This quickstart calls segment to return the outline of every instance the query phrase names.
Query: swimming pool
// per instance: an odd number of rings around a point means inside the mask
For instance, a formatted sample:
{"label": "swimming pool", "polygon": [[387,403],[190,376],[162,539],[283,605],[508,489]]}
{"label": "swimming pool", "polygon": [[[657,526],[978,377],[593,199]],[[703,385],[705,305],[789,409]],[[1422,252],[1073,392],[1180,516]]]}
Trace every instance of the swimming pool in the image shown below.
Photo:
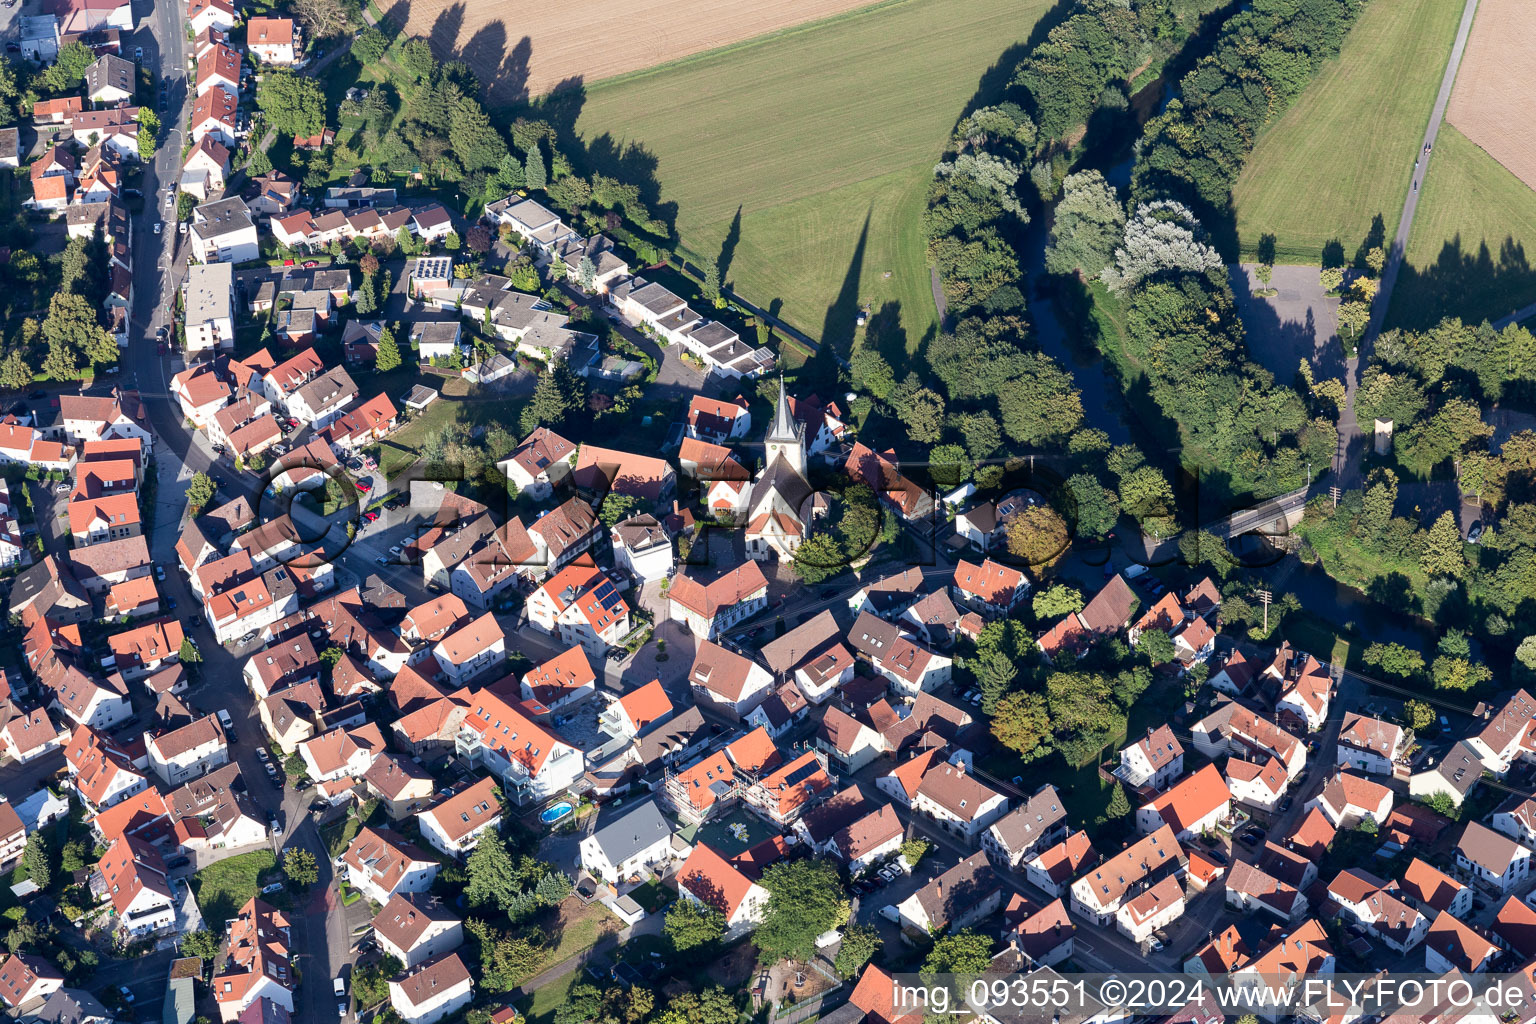
{"label": "swimming pool", "polygon": [[540,815],[540,820],[545,824],[553,824],[573,812],[573,806],[568,802],[563,801],[544,810]]}

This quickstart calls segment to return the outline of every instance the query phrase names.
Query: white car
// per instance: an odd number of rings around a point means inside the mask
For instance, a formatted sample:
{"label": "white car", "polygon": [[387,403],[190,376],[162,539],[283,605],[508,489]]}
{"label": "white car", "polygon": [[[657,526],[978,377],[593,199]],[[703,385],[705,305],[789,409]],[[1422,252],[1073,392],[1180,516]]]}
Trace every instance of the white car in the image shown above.
{"label": "white car", "polygon": [[175,205],[175,197],[174,192],[168,191],[166,195],[166,206],[171,207]]}
{"label": "white car", "polygon": [[189,226],[187,222],[180,222],[178,226],[179,230],[179,233],[184,235],[187,234]]}
{"label": "white car", "polygon": [[162,233],[163,226],[163,222],[157,221],[154,226],[154,234],[158,235]]}

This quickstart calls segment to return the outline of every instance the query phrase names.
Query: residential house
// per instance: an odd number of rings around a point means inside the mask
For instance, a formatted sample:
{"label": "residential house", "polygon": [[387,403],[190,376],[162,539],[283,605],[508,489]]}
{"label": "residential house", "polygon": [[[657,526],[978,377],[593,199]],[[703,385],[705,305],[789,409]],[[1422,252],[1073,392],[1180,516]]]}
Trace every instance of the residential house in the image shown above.
{"label": "residential house", "polygon": [[292,1014],[297,979],[291,960],[293,946],[289,921],[282,912],[253,896],[237,913],[235,919],[228,925],[223,968],[213,977],[211,984],[222,1022],[234,1021],[252,1004],[263,999],[270,999]]}
{"label": "residential house", "polygon": [[694,662],[688,676],[689,684],[698,700],[707,705],[727,709],[738,716],[745,716],[765,699],[773,685],[773,677],[760,666],[739,654],[706,640],[701,640],[696,650]]}
{"label": "residential house", "polygon": [[712,640],[723,630],[749,618],[767,606],[767,581],[756,562],[749,560],[706,584],[680,571],[673,580],[668,596],[670,618],[685,624],[695,636],[705,640]]}
{"label": "residential house", "polygon": [[[230,149],[238,147],[240,135],[237,125],[238,99],[223,89],[211,89],[196,98],[193,108],[191,136],[194,145],[206,138],[211,139]],[[203,235],[189,235],[198,249],[207,250],[208,246]],[[243,246],[244,240],[240,231],[230,236]]]}
{"label": "residential house", "polygon": [[362,778],[369,795],[383,802],[387,816],[393,821],[414,817],[418,811],[429,805],[435,788],[435,780],[431,775],[407,758],[391,753],[384,753],[377,756]]}
{"label": "residential house", "polygon": [[962,767],[942,761],[923,774],[911,803],[912,810],[934,821],[942,828],[962,838],[969,843],[973,842],[1007,811],[1007,799],[966,772]]}
{"label": "residential house", "polygon": [[674,568],[675,558],[671,537],[656,518],[648,514],[641,514],[616,523],[610,530],[610,535],[615,567],[629,573],[640,581],[641,585],[666,578]]}
{"label": "residential house", "polygon": [[178,728],[156,734],[147,732],[144,737],[150,767],[167,785],[178,786],[229,761],[229,753],[225,735],[215,716],[211,714]]}
{"label": "residential house", "polygon": [[1387,820],[1393,805],[1393,792],[1386,787],[1349,771],[1339,770],[1325,784],[1322,792],[1307,803],[1307,808],[1317,807],[1336,828],[1352,828],[1367,817],[1379,825]]}
{"label": "residential house", "polygon": [[396,1012],[408,1024],[432,1024],[457,1012],[473,999],[474,980],[458,954],[450,952],[425,962],[402,977],[389,979],[390,1002]]}
{"label": "residential house", "polygon": [[1029,591],[1029,578],[1021,571],[987,558],[978,566],[961,559],[957,563],[950,589],[958,603],[989,618],[1008,616]]}
{"label": "residential house", "polygon": [[1064,805],[1055,787],[1046,783],[1019,806],[991,824],[981,838],[982,849],[1011,869],[1019,870],[1026,861],[1067,834],[1068,827]]}
{"label": "residential house", "polygon": [[1472,878],[1486,883],[1500,893],[1508,893],[1530,875],[1532,853],[1531,849],[1473,820],[1468,823],[1456,847],[1456,863],[1458,868]]}
{"label": "residential house", "polygon": [[1114,771],[1115,777],[1134,790],[1148,789],[1160,792],[1183,774],[1184,748],[1166,723],[1155,728],[1149,727],[1146,735],[1120,751],[1120,763]]}
{"label": "residential house", "polygon": [[164,863],[157,849],[151,844],[132,837],[122,837],[113,843],[97,865],[114,909],[117,930],[126,937],[136,939],[166,930],[174,926],[177,897],[168,879]]}
{"label": "residential house", "polygon": [[495,794],[495,779],[483,778],[473,784],[461,787],[421,813],[418,819],[423,837],[433,848],[456,857],[464,857],[477,845],[481,835],[489,829],[498,829],[502,815],[502,804]]}
{"label": "residential house", "polygon": [[1211,830],[1231,813],[1231,793],[1220,771],[1211,763],[1178,782],[1151,802],[1141,807],[1137,813],[1137,825],[1143,834],[1150,835],[1165,827],[1171,827],[1177,839],[1184,841]]}
{"label": "residential house", "polygon": [[1405,734],[1401,726],[1354,712],[1346,712],[1338,738],[1336,753],[1336,764],[1363,773],[1393,775],[1395,764],[1405,752]]}
{"label": "residential house", "polygon": [[717,911],[724,917],[728,936],[739,935],[762,921],[766,911],[768,892],[704,842],[698,842],[676,876],[679,894],[684,898]]}
{"label": "residential house", "polygon": [[580,842],[581,866],[596,877],[615,884],[633,876],[644,874],[671,859],[673,827],[662,814],[654,800],[647,801],[587,835]]}
{"label": "residential house", "polygon": [[962,860],[956,865],[933,879],[896,906],[902,925],[926,935],[936,933],[947,928],[957,932],[987,917],[999,909],[1002,898],[1002,887],[984,852],[978,852]]}
{"label": "residential house", "polygon": [[577,645],[593,657],[601,657],[607,649],[622,640],[631,630],[630,609],[611,578],[585,558],[560,570],[529,597],[527,605],[528,620],[538,629],[558,635],[562,643]]}
{"label": "residential house", "polygon": [[[232,197],[202,204],[194,208],[192,222],[187,238],[191,244],[191,252],[198,262],[209,264],[221,262],[235,264],[257,259],[259,255],[257,230],[246,203],[239,197]],[[198,124],[197,115],[205,100],[210,99],[213,93],[199,99],[194,109],[194,125]],[[215,139],[228,147],[234,144],[233,139],[221,137]],[[200,141],[202,137],[194,127],[195,141]],[[218,131],[203,134],[221,135]]]}
{"label": "residential house", "polygon": [[1099,860],[1099,856],[1085,831],[1079,830],[1069,834],[1064,839],[1025,861],[1025,875],[1031,883],[1054,896],[1059,897],[1068,892],[1068,883]]}
{"label": "residential house", "polygon": [[293,18],[271,17],[252,17],[247,22],[247,49],[265,64],[280,65],[291,65],[296,62],[298,53],[297,43],[298,31],[296,23]]}
{"label": "residential house", "polygon": [[376,903],[387,904],[399,893],[425,893],[435,881],[440,866],[436,860],[392,830],[364,826],[348,847],[342,858],[349,883]]}
{"label": "residential house", "polygon": [[554,487],[568,477],[576,463],[576,448],[572,443],[542,425],[528,435],[508,457],[497,464],[521,495],[526,493],[531,499],[541,501],[549,497]]}
{"label": "residential house", "polygon": [[20,1007],[38,1005],[46,998],[63,987],[65,974],[45,958],[27,953],[11,953],[0,965],[0,1002],[13,1011],[19,1011]]}
{"label": "residential house", "polygon": [[483,615],[449,634],[432,649],[438,666],[454,686],[462,686],[465,682],[498,665],[506,656],[505,634],[492,612]]}
{"label": "residential house", "polygon": [[472,764],[483,764],[501,780],[506,797],[520,806],[541,802],[569,789],[583,774],[585,766],[582,752],[538,724],[491,689],[484,689],[469,698],[470,709],[459,728],[455,743],[456,754]]}
{"label": "residential house", "polygon": [[[184,323],[187,349],[191,353],[232,350],[234,343],[233,298],[233,269],[230,261],[188,266],[187,280],[183,287],[183,300],[186,312]],[[216,388],[210,382],[204,390],[206,396],[202,403],[194,403],[194,408],[200,408],[215,399]],[[183,400],[184,407],[191,399],[190,391]]]}
{"label": "residential house", "polygon": [[1104,927],[1116,918],[1128,896],[1134,896],[1143,883],[1152,883],[1167,874],[1175,873],[1184,866],[1185,858],[1171,826],[1165,824],[1153,833],[1140,839],[1073,882],[1071,886],[1071,907],[1080,915]]}
{"label": "residential house", "polygon": [[373,920],[374,932],[385,955],[394,957],[408,970],[419,966],[429,960],[458,948],[464,942],[462,921],[446,908],[439,897],[426,894],[403,893],[392,896]]}

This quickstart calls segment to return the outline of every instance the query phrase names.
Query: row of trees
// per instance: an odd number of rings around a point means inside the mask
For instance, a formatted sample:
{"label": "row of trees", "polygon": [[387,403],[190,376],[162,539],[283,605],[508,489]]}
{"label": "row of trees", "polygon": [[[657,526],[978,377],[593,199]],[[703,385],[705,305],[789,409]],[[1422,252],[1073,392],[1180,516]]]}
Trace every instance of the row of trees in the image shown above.
{"label": "row of trees", "polygon": [[1363,6],[1358,0],[1254,0],[1226,22],[1211,52],[1181,79],[1179,94],[1144,130],[1132,176],[1132,194],[1137,200],[1174,199],[1187,203],[1200,214],[1226,209],[1232,186],[1262,129],[1290,106],[1323,62],[1336,54]]}

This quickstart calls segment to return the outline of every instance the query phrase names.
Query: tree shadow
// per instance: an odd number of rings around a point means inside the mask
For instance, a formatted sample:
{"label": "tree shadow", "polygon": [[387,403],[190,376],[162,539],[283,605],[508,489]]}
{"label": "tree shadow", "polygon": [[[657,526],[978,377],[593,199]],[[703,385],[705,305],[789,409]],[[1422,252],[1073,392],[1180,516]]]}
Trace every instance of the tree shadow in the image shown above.
{"label": "tree shadow", "polygon": [[391,43],[402,33],[410,18],[411,6],[410,0],[397,0],[385,13],[383,18],[375,24]]}
{"label": "tree shadow", "polygon": [[1506,235],[1496,258],[1485,240],[1473,251],[1466,251],[1459,235],[1444,244],[1435,262],[1422,268],[1403,262],[1387,315],[1387,325],[1417,330],[1428,329],[1448,315],[1472,323],[1503,318],[1528,302],[1536,301],[1536,268],[1532,267],[1521,243]]}
{"label": "tree shadow", "polygon": [[721,247],[716,266],[722,287],[728,285],[728,274],[741,236],[742,206],[739,204]]}
{"label": "tree shadow", "polygon": [[435,19],[427,37],[429,43],[441,62],[458,57],[458,40],[463,28],[466,11],[466,5],[462,2],[456,2],[444,8]]}
{"label": "tree shadow", "polygon": [[860,280],[873,208],[866,210],[866,216],[840,288],[832,304],[827,308],[820,336],[822,347],[830,346],[841,358],[847,358],[853,348],[859,304]]}
{"label": "tree shadow", "polygon": [[1371,227],[1357,249],[1353,262],[1354,267],[1363,270],[1368,267],[1367,258],[1371,249],[1385,246],[1385,227],[1383,215],[1379,212],[1372,219]]}

